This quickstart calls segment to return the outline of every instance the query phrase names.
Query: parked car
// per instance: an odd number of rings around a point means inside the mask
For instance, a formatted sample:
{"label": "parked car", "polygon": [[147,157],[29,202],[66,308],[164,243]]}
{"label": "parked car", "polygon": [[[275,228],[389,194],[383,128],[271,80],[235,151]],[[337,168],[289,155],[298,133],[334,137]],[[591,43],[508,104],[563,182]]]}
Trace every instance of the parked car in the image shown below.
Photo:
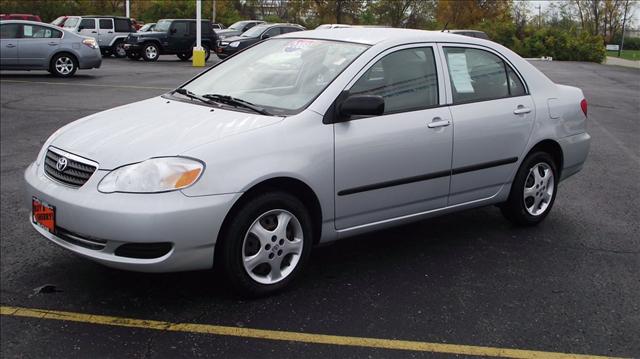
{"label": "parked car", "polygon": [[353,25],[343,24],[322,24],[318,26],[317,25],[316,30],[325,29],[344,28],[349,28],[354,27]]}
{"label": "parked car", "polygon": [[0,14],[0,21],[3,20],[26,20],[30,21],[41,22],[41,18],[37,15],[29,14]]}
{"label": "parked car", "polygon": [[476,30],[447,30],[445,31],[454,34],[462,35],[472,37],[489,40],[488,36],[485,32]]}
{"label": "parked car", "polygon": [[212,28],[215,30],[221,30],[225,29],[225,26],[223,24],[219,23],[212,23]]}
{"label": "parked car", "polygon": [[71,16],[65,21],[64,26],[65,29],[76,32],[82,35],[94,37],[97,41],[103,55],[108,56],[112,54],[119,58],[125,57],[124,43],[128,35],[135,31],[133,24],[130,18],[114,16],[100,16],[90,15],[88,16]]}
{"label": "parked car", "polygon": [[52,25],[39,22],[16,20],[0,21],[0,70],[48,70],[51,74],[61,77],[72,77],[78,69],[86,69],[99,68],[102,60],[98,45],[95,39],[69,32]]}
{"label": "parked car", "polygon": [[148,23],[144,25],[136,32],[151,32],[155,31],[155,27],[156,23]]}
{"label": "parked car", "polygon": [[586,131],[587,103],[580,88],[555,84],[526,60],[499,44],[480,39],[420,30],[372,28],[355,28],[291,33],[268,39],[208,69],[179,88],[163,95],[95,114],[63,127],[47,140],[35,160],[25,171],[26,188],[32,206],[31,223],[40,234],[66,249],[106,265],[127,270],[161,272],[212,268],[222,270],[236,288],[251,295],[264,295],[280,290],[301,274],[313,245],[474,207],[498,204],[506,218],[521,226],[540,224],[554,206],[559,182],[580,171],[589,151],[590,137]]}
{"label": "parked car", "polygon": [[[165,54],[176,54],[181,60],[186,61],[190,59],[196,42],[196,19],[164,19],[157,22],[154,32],[143,32],[130,34],[126,40],[125,47],[127,56],[131,59],[137,60],[142,57],[145,61],[157,61],[159,56]],[[205,59],[209,59],[211,50],[216,48],[218,37],[211,27],[209,20],[202,20],[201,30],[202,34],[201,43],[206,52]]]}
{"label": "parked car", "polygon": [[216,30],[217,35],[221,38],[236,36],[240,35],[255,26],[260,24],[264,24],[266,21],[252,20],[242,20],[244,21],[239,21],[231,25],[228,29]]}
{"label": "parked car", "polygon": [[219,58],[224,58],[265,39],[283,34],[306,30],[302,26],[294,24],[268,24],[264,23],[256,26],[245,32],[241,36],[228,37],[221,40],[217,50]]}
{"label": "parked car", "polygon": [[53,21],[52,20],[51,24],[59,27],[64,27],[64,25],[66,21],[70,16],[68,16],[64,15],[57,18]]}

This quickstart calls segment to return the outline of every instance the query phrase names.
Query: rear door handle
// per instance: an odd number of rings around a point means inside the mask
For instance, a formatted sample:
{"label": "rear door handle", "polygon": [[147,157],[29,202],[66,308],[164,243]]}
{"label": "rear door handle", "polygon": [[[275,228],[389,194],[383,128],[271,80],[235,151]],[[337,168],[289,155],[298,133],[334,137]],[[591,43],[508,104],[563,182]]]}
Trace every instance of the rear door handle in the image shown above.
{"label": "rear door handle", "polygon": [[47,44],[50,46],[57,46],[58,44],[59,43],[51,42]]}
{"label": "rear door handle", "polygon": [[520,105],[512,112],[517,115],[526,114],[531,112],[531,109],[523,106],[521,105]]}
{"label": "rear door handle", "polygon": [[436,128],[449,126],[451,123],[451,121],[449,120],[443,120],[439,117],[435,117],[428,125],[428,128]]}
{"label": "rear door handle", "polygon": [[108,31],[109,32],[106,32],[110,34],[114,32],[112,31]]}
{"label": "rear door handle", "polygon": [[13,44],[12,44],[7,44],[6,47],[9,48],[13,48],[17,46]]}
{"label": "rear door handle", "polygon": [[97,33],[97,31],[91,31],[91,33]]}

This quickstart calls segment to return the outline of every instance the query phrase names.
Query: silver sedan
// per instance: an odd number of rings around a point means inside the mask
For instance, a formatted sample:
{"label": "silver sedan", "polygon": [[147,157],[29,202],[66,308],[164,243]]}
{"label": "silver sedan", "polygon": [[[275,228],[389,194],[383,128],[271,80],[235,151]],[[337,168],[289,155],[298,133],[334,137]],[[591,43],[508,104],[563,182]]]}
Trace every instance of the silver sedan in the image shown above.
{"label": "silver sedan", "polygon": [[101,67],[102,57],[97,43],[94,38],[79,35],[49,24],[29,21],[10,20],[8,21],[0,21],[0,70],[46,70],[59,77],[72,77],[78,69],[89,69]]}
{"label": "silver sedan", "polygon": [[276,37],[247,49],[209,69],[177,89],[158,97],[88,116],[58,130],[45,143],[35,162],[24,173],[32,212],[30,221],[38,232],[60,246],[108,266],[137,271],[160,272],[205,269],[216,265],[240,291],[253,295],[273,294],[299,276],[314,245],[464,209],[497,204],[507,219],[523,227],[539,224],[551,212],[559,182],[580,171],[587,157],[591,137],[586,133],[587,103],[581,89],[556,84],[510,50],[487,40],[438,32],[376,28],[345,28],[292,33]]}

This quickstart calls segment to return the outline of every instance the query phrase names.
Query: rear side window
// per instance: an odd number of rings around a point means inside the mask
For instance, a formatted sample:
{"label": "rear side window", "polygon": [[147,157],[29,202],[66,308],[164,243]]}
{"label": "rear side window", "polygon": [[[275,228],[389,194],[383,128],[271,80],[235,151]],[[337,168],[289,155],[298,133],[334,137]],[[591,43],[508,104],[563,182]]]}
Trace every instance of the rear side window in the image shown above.
{"label": "rear side window", "polygon": [[127,19],[120,19],[116,18],[112,20],[114,20],[115,28],[115,32],[132,32],[132,26],[129,20]]}
{"label": "rear side window", "polygon": [[188,23],[184,22],[173,22],[171,26],[171,29],[175,31],[175,35],[179,35],[188,34]]}
{"label": "rear side window", "polygon": [[110,19],[100,19],[99,22],[99,28],[102,29],[113,29],[113,21]]}
{"label": "rear side window", "polygon": [[[205,36],[209,36],[211,32],[212,28],[211,27],[211,23],[207,22],[201,22],[201,27],[202,35]],[[190,34],[191,35],[195,36],[197,30],[196,26],[196,22],[191,22],[189,26]]]}
{"label": "rear side window", "polygon": [[370,67],[354,85],[350,90],[350,94],[365,94],[382,96],[385,101],[385,110],[384,114],[413,111],[436,106],[439,105],[437,73],[433,51],[432,47],[425,47],[400,50],[387,55]]}
{"label": "rear side window", "polygon": [[283,34],[292,32],[301,31],[302,31],[301,29],[294,27],[286,27],[281,29]]}
{"label": "rear side window", "polygon": [[23,32],[22,37],[25,38],[62,38],[62,32],[51,28],[42,26],[34,25],[30,25],[24,24],[22,28],[23,28]]}
{"label": "rear side window", "polygon": [[84,29],[95,29],[96,25],[95,23],[95,19],[82,19],[80,23],[80,27],[81,27]]}
{"label": "rear side window", "polygon": [[281,28],[279,27],[275,27],[268,30],[262,35],[264,38],[269,37],[273,37],[281,34]]}
{"label": "rear side window", "polygon": [[520,96],[526,94],[524,86],[513,70],[500,58],[491,52],[473,48],[463,48],[445,47],[444,51],[446,56],[452,91],[454,104],[482,101],[504,98],[512,96]]}
{"label": "rear side window", "polygon": [[18,36],[19,25],[17,24],[3,24],[1,25],[0,26],[0,38],[4,39],[8,39],[17,38]]}

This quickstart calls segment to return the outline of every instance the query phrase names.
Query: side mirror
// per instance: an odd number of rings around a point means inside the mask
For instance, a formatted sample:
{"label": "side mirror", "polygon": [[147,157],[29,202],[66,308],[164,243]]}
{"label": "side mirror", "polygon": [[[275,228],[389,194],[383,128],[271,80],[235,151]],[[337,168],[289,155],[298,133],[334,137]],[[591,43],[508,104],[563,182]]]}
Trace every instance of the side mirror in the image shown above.
{"label": "side mirror", "polygon": [[171,34],[175,34],[177,31],[177,29],[175,28],[171,28],[170,31]]}
{"label": "side mirror", "polygon": [[352,116],[376,116],[384,114],[385,103],[383,97],[375,95],[350,95],[339,105],[338,110],[340,117],[343,121],[348,119]]}
{"label": "side mirror", "polygon": [[77,30],[77,32],[79,32],[83,30],[85,28],[83,26],[79,26]]}
{"label": "side mirror", "polygon": [[265,39],[270,38],[270,36],[271,35],[265,34],[260,38]]}

